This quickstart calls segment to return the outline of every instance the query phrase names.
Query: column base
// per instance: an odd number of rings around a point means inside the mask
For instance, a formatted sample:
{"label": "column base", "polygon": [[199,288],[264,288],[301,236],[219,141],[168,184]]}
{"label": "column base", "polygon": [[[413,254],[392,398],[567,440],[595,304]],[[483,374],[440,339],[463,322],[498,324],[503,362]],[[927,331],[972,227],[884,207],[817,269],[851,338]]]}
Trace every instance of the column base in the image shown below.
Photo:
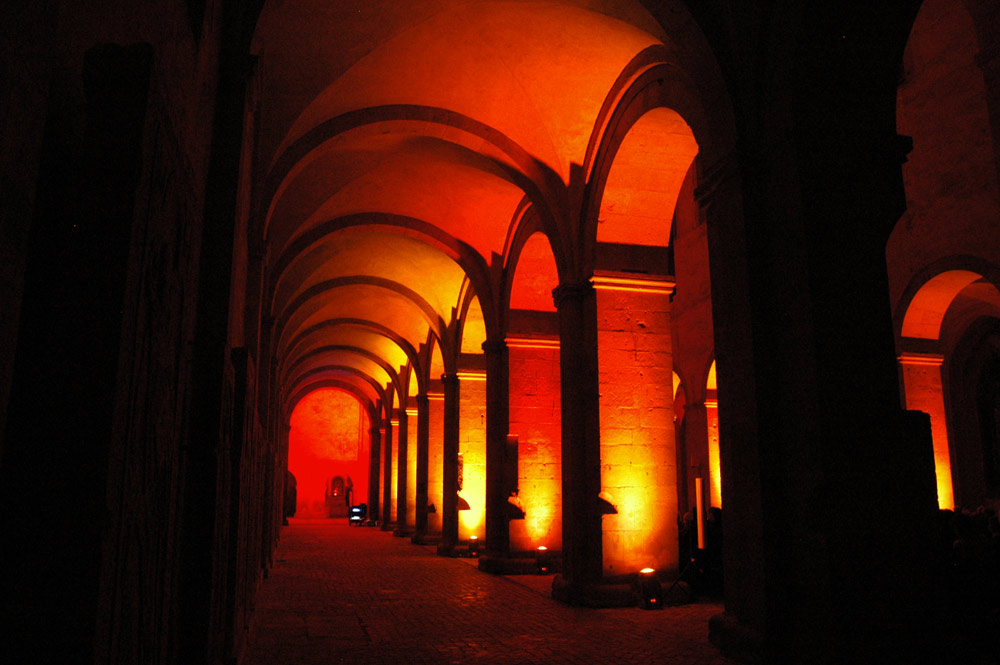
{"label": "column base", "polygon": [[488,553],[481,555],[478,566],[479,570],[492,574],[503,575],[537,575],[554,574],[560,572],[561,552],[548,550],[545,554],[544,559],[539,559],[538,553],[534,551],[522,551],[503,554]]}
{"label": "column base", "polygon": [[441,534],[430,533],[413,533],[411,537],[411,543],[418,545],[435,545],[441,542]]}
{"label": "column base", "polygon": [[396,522],[383,522],[380,527],[382,531],[390,531],[394,530],[396,526]]}
{"label": "column base", "polygon": [[562,575],[556,575],[553,581],[552,590],[552,596],[555,600],[569,605],[598,608],[635,607],[638,603],[638,598],[631,583],[611,583],[603,581],[583,583],[566,580]]}
{"label": "column base", "polygon": [[725,655],[740,662],[752,664],[761,663],[763,658],[763,645],[762,636],[755,630],[742,624],[732,615],[725,613],[721,613],[709,618],[709,641]]}
{"label": "column base", "polygon": [[[624,576],[592,582],[583,583],[566,580],[562,575],[556,575],[552,587],[552,598],[569,605],[598,608],[614,608],[643,606],[642,588],[636,575]],[[693,596],[690,585],[683,581],[676,580],[676,575],[657,576],[660,606],[677,606],[691,603]]]}
{"label": "column base", "polygon": [[393,537],[404,537],[408,538],[413,536],[413,529],[405,526],[398,526],[393,532]]}

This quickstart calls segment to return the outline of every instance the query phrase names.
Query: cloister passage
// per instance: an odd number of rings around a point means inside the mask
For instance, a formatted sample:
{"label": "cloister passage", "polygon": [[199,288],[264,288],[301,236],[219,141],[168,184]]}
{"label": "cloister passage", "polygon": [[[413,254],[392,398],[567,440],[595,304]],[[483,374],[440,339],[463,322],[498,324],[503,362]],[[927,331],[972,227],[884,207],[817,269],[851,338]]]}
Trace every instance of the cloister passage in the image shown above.
{"label": "cloister passage", "polygon": [[[369,456],[363,497],[352,475],[354,497],[383,528],[453,553],[475,539],[485,549],[484,565],[499,572],[520,556],[543,547],[564,558],[564,600],[589,602],[575,596],[600,580],[628,579],[649,566],[667,577],[679,571],[678,517],[696,507],[695,478],[705,479],[705,506],[721,504],[719,455],[708,452],[715,411],[708,378],[714,351],[705,219],[694,199],[702,171],[732,144],[726,106],[702,102],[720,82],[715,75],[687,64],[692,37],[683,26],[662,26],[638,2],[601,5],[573,1],[326,6],[320,3],[265,3],[251,48],[257,59],[252,162],[243,172],[257,194],[247,214],[248,245],[262,248],[257,264],[248,268],[262,280],[263,341],[274,366],[269,383],[289,436],[280,444],[299,493],[298,510],[316,516],[320,482],[301,477],[297,420],[324,391],[335,390],[359,406],[362,440],[351,447]],[[346,478],[327,465],[323,501]]]}
{"label": "cloister passage", "polygon": [[[699,625],[724,653],[760,663],[920,662],[951,648],[957,635],[978,652],[975,634],[996,635],[1000,581],[958,574],[963,554],[987,551],[944,542],[970,524],[989,534],[1000,499],[1000,7],[995,0],[776,3],[754,0],[119,0],[85,3],[33,0],[4,15],[0,227],[0,615],[12,661],[232,665],[245,656],[257,604],[300,519],[346,530],[344,512],[364,502],[373,528],[348,532],[370,552],[416,560],[428,571],[460,568],[498,585],[527,565],[553,568],[543,615],[574,618],[579,607],[636,605],[640,589],[674,581],[694,556],[721,589],[722,605]],[[697,547],[698,518],[707,518],[705,547]]]}

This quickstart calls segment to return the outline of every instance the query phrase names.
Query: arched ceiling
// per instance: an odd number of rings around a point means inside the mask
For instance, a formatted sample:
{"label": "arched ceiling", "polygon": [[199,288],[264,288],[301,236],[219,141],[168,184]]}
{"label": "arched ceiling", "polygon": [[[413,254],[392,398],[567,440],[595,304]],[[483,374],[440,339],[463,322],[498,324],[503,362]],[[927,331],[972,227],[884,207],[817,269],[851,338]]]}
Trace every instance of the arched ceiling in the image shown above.
{"label": "arched ceiling", "polygon": [[931,339],[938,339],[945,314],[955,298],[961,291],[981,277],[978,273],[965,270],[949,270],[938,275],[927,281],[914,296],[907,309],[903,322],[901,333],[904,337]]}
{"label": "arched ceiling", "polygon": [[[585,163],[603,108],[637,55],[668,41],[663,29],[636,0],[342,0],[269,0],[260,15],[253,44],[257,59],[254,168],[255,215],[264,236],[268,313],[274,322],[272,345],[284,401],[312,384],[353,385],[355,393],[373,401],[389,396],[396,371],[413,371],[416,377],[451,370],[460,352],[479,352],[482,338],[499,331],[503,277],[490,268],[501,262],[512,227],[526,207],[537,206],[542,228],[551,234],[576,166]],[[542,242],[529,245],[519,283],[536,286],[538,307],[551,310],[551,291],[563,246]],[[435,345],[430,368],[417,367],[419,348],[430,340]],[[544,278],[530,276],[532,262],[539,263]],[[462,307],[473,295],[476,307]],[[467,310],[469,322],[455,320]],[[459,339],[459,330],[477,339]]]}

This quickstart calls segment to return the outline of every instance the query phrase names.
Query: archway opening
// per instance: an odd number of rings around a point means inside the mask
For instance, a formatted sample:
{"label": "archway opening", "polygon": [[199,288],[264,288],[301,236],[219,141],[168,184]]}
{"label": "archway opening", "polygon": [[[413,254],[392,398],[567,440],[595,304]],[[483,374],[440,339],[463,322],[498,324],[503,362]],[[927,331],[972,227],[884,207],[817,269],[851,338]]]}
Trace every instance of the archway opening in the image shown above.
{"label": "archway opening", "polygon": [[562,548],[562,503],[560,345],[552,292],[559,284],[554,257],[547,236],[535,231],[525,242],[517,256],[510,288],[507,342],[509,366],[509,432],[517,447],[518,478],[516,501],[524,513],[524,518],[510,522],[510,542],[513,550],[534,551],[543,546],[553,551]]}
{"label": "archway opening", "polygon": [[671,312],[676,280],[671,243],[671,232],[679,197],[699,148],[690,127],[676,111],[658,106],[646,112],[628,128],[617,147],[601,195],[596,236],[595,270],[592,280],[596,290],[600,405],[601,491],[614,513],[603,517],[604,574],[612,577],[648,567],[662,570],[678,567],[678,474],[673,402],[674,351]]}
{"label": "archway opening", "polygon": [[369,418],[361,404],[353,395],[335,388],[320,388],[309,393],[298,402],[290,418],[288,469],[297,479],[296,517],[307,518],[346,517],[349,505],[365,502],[368,495],[369,477]]}

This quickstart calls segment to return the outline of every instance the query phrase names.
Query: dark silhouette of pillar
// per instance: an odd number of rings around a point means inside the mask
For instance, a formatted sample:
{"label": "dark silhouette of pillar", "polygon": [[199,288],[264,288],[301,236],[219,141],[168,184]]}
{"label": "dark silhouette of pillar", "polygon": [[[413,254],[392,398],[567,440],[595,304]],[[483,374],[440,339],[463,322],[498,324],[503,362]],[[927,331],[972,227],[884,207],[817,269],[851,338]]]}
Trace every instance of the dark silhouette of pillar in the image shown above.
{"label": "dark silhouette of pillar", "polygon": [[442,539],[437,551],[441,554],[451,554],[458,541],[458,466],[460,409],[459,400],[459,380],[457,374],[443,374],[441,378],[444,392],[443,472],[442,485]]}
{"label": "dark silhouette of pillar", "polygon": [[590,283],[562,284],[552,292],[559,318],[560,349],[562,431],[563,561],[562,579],[569,587],[569,595],[561,599],[573,602],[574,587],[598,582],[602,576],[602,530],[599,496],[601,489],[596,294]]}
{"label": "dark silhouette of pillar", "polygon": [[368,513],[369,519],[377,519],[379,514],[379,495],[380,481],[379,483],[381,436],[381,428],[376,425],[369,430],[371,438],[370,451],[370,462],[368,508]]}
{"label": "dark silhouette of pillar", "polygon": [[[0,618],[4,627],[4,660],[12,662],[95,661],[94,626],[101,602],[102,530],[114,533],[123,510],[109,498],[108,485],[117,488],[128,454],[126,438],[118,432],[119,398],[116,383],[123,351],[132,357],[130,321],[137,317],[127,300],[131,246],[135,227],[144,230],[147,220],[136,217],[137,193],[143,173],[150,168],[143,158],[143,140],[154,55],[149,45],[120,46],[101,43],[88,51],[83,59],[75,117],[67,117],[52,103],[39,155],[37,201],[27,240],[21,310],[12,370],[0,466],[0,558],[5,562],[0,580]],[[212,584],[206,568],[197,567],[195,588],[201,592]],[[176,454],[164,455],[156,463],[173,471],[183,462]],[[210,547],[210,533],[201,531],[199,544]],[[26,636],[51,633],[59,639],[37,640]],[[5,179],[3,198],[16,198]],[[222,353],[211,356],[216,370],[222,363]],[[10,242],[4,218],[3,244]],[[4,127],[4,134],[15,134],[19,129]],[[16,315],[3,311],[5,322]]]}
{"label": "dark silhouette of pillar", "polygon": [[485,544],[487,553],[496,556],[506,555],[509,550],[509,528],[507,500],[517,483],[516,470],[514,479],[508,478],[507,449],[507,436],[509,429],[509,411],[508,352],[506,343],[502,341],[487,341],[482,346],[485,353],[486,367],[486,471]]}
{"label": "dark silhouette of pillar", "polygon": [[407,530],[406,518],[407,514],[408,434],[408,416],[405,407],[396,410],[398,423],[397,430],[398,434],[397,457],[397,489],[396,512],[396,528],[395,535],[405,535]]}

